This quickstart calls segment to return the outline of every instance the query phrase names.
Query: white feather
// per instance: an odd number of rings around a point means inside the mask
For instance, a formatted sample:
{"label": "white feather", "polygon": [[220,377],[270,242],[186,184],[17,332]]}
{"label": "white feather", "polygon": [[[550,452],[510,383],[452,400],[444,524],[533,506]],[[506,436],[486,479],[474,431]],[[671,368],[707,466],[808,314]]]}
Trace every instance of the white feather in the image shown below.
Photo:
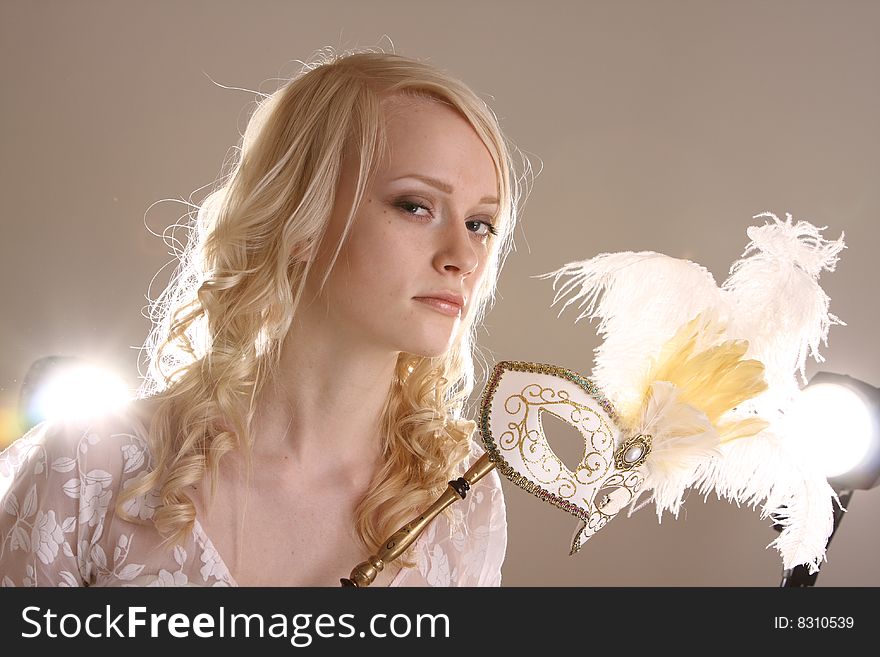
{"label": "white feather", "polygon": [[[541,277],[554,279],[553,287],[556,292],[552,306],[568,297],[558,314],[576,302],[581,311],[576,320],[599,318],[597,331],[605,340],[595,351],[595,364],[591,377],[615,403],[621,406],[640,402],[640,387],[652,359],[680,326],[708,308],[721,309],[726,304],[711,272],[691,261],[673,258],[657,252],[636,252],[605,253],[584,261],[570,263]],[[561,278],[570,277],[556,289]]]}
{"label": "white feather", "polygon": [[709,420],[701,410],[680,401],[678,388],[669,382],[657,381],[652,384],[636,433],[652,436],[652,449],[646,463],[646,476],[643,489],[652,489],[659,520],[666,509],[677,517],[682,503],[685,490],[692,485],[702,464],[707,460],[719,455],[719,435]]}
{"label": "white feather", "polygon": [[[758,413],[770,426],[757,435],[718,446],[718,435],[700,410],[677,401],[675,385],[654,382],[640,421],[640,432],[654,435],[654,447],[645,464],[646,478],[642,492],[650,491],[659,518],[666,509],[677,515],[687,488],[696,487],[705,495],[714,490],[719,497],[738,504],[762,505],[762,518],[771,516],[783,529],[772,545],[780,551],[786,569],[804,563],[814,573],[823,559],[833,524],[833,491],[818,468],[819,461],[784,424],[785,411],[798,391],[797,372],[804,378],[806,357],[811,356],[820,363],[819,342],[826,343],[829,326],[844,323],[829,312],[829,299],[817,282],[821,270],[833,271],[844,245],[842,236],[834,242],[821,237],[821,229],[801,220],[794,224],[789,213],[785,222],[767,211],[753,218],[768,217],[773,221],[747,229],[750,242],[720,290],[711,274],[699,264],[653,252],[606,253],[584,261],[570,263],[542,278],[554,277],[554,305],[567,297],[559,314],[576,302],[580,311],[577,320],[599,318],[598,333],[605,339],[597,349],[592,378],[618,408],[638,406],[652,359],[681,326],[701,312],[725,326],[724,339],[748,339],[748,356],[763,362],[769,391],[727,414],[722,422]],[[638,497],[630,506],[630,515],[637,507]],[[709,343],[723,336],[706,336]],[[556,289],[563,276],[571,277]]]}
{"label": "white feather", "polygon": [[694,485],[705,495],[714,490],[718,498],[753,507],[762,504],[761,518],[773,517],[775,522],[783,527],[779,537],[770,544],[779,551],[785,569],[806,563],[810,572],[815,572],[824,558],[827,542],[833,527],[833,501],[835,494],[825,478],[815,467],[816,461],[798,447],[795,440],[766,430],[757,436],[723,445],[721,458],[713,458],[705,463]]}
{"label": "white feather", "polygon": [[822,270],[833,271],[841,250],[845,248],[842,235],[837,241],[829,241],[822,238],[820,229],[805,221],[793,223],[791,213],[784,222],[772,213],[764,212],[753,218],[768,217],[773,221],[761,226],[750,227],[746,232],[751,240],[740,259],[732,265],[729,276],[722,286],[727,294],[732,311],[730,333],[749,340],[750,348],[747,355],[761,361],[765,366],[769,390],[761,399],[765,409],[787,405],[798,390],[797,371],[805,382],[805,360],[810,355],[818,362],[824,360],[819,352],[820,341],[827,345],[829,326],[844,323],[829,312],[829,298],[817,281]]}

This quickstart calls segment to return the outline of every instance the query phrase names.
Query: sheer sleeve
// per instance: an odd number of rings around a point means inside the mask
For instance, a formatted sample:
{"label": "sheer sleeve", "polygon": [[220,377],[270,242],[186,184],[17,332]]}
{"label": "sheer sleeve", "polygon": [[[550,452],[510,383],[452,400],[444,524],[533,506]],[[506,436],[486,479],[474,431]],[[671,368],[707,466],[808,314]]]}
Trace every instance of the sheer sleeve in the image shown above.
{"label": "sheer sleeve", "polygon": [[[118,549],[109,557],[102,539],[113,517],[113,505],[124,479],[144,464],[145,448],[129,434],[114,434],[99,430],[85,422],[46,421],[35,427],[0,454],[0,586],[85,586],[93,584],[102,571],[115,570],[114,565],[124,556]],[[134,576],[134,571],[118,574]]]}
{"label": "sheer sleeve", "polygon": [[[415,568],[402,579],[401,586],[501,586],[502,566],[506,554],[507,536],[506,510],[500,478],[496,469],[492,471],[475,484],[464,499],[451,505],[450,517],[440,515],[428,526],[415,547]],[[474,443],[470,455],[463,465],[462,472],[483,454],[483,449]]]}

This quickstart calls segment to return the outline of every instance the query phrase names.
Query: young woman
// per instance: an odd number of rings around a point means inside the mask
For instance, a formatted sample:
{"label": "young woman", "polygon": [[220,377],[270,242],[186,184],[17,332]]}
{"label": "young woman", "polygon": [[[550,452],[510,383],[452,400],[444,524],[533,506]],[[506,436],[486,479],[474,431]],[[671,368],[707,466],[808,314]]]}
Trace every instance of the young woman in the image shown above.
{"label": "young woman", "polygon": [[[150,369],[141,398],[122,412],[81,423],[56,421],[40,424],[0,455],[0,581],[7,585],[334,585],[430,503],[482,452],[462,408],[473,388],[473,335],[493,296],[497,274],[509,246],[520,195],[509,148],[492,111],[468,87],[431,66],[395,54],[357,52],[316,63],[262,101],[248,125],[234,169],[201,206],[175,278],[153,305],[155,328],[149,340]],[[498,475],[494,471],[429,526],[402,559],[381,571],[374,585],[499,585],[506,544],[505,509]]]}

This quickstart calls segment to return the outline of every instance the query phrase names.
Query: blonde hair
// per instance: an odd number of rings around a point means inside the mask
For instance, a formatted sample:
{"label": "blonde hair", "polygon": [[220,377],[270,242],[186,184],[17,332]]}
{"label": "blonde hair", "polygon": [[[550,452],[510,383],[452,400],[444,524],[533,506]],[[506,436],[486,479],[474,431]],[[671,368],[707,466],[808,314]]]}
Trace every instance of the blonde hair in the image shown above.
{"label": "blonde hair", "polygon": [[166,540],[182,541],[193,527],[197,511],[184,489],[210,475],[212,496],[222,455],[237,448],[249,459],[255,396],[277,372],[281,345],[301,301],[314,258],[292,258],[298,252],[316,253],[326,231],[347,148],[358,158],[358,179],[345,230],[336,250],[337,256],[365,192],[386,150],[382,101],[393,94],[432,99],[452,106],[468,121],[492,155],[498,179],[499,215],[487,272],[456,343],[442,356],[426,357],[401,352],[382,416],[383,463],[356,512],[356,531],[367,549],[371,551],[441,492],[467,454],[474,423],[462,419],[462,409],[474,387],[473,334],[494,299],[495,279],[510,248],[523,186],[515,172],[511,151],[492,111],[469,87],[430,65],[395,54],[367,50],[340,55],[326,54],[259,103],[243,135],[239,154],[223,184],[207,197],[198,211],[174,277],[150,308],[154,326],[145,346],[149,364],[141,394],[159,400],[149,428],[155,468],[121,494],[117,509],[124,518],[123,503],[156,488],[162,501],[152,520]]}

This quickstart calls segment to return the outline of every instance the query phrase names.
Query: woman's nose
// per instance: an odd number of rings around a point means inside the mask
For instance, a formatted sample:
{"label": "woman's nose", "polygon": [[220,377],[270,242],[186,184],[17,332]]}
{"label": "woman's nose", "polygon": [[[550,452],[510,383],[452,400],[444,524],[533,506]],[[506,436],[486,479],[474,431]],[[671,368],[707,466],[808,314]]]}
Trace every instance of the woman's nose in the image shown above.
{"label": "woman's nose", "polygon": [[435,256],[435,266],[439,271],[459,273],[462,277],[474,272],[479,263],[479,258],[474,243],[472,233],[468,231],[463,221],[456,221],[443,231],[443,235]]}

